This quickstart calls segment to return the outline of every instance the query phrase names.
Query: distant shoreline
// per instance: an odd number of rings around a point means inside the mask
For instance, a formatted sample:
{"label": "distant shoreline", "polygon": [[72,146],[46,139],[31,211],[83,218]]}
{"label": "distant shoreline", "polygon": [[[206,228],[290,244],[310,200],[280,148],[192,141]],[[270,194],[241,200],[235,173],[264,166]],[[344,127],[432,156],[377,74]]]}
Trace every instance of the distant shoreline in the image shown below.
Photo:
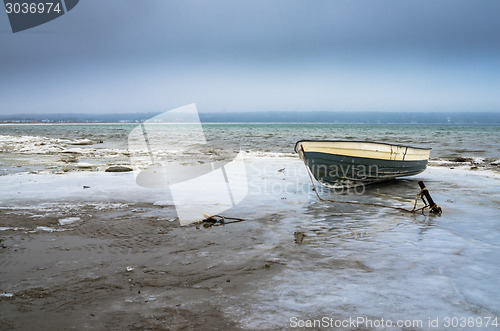
{"label": "distant shoreline", "polygon": [[[228,113],[198,113],[201,123],[209,123],[234,124],[238,123],[291,124],[321,123],[328,124],[461,124],[466,125],[477,124],[500,125],[500,112],[458,112],[454,113],[444,112],[427,112],[423,113],[411,112],[407,113],[387,112],[333,112],[325,111],[279,112],[248,112],[238,113],[234,112]],[[142,113],[84,114],[22,114],[0,115],[0,124],[139,124],[153,118],[162,112],[147,112]]]}
{"label": "distant shoreline", "polygon": [[[432,125],[465,126],[500,126],[500,123],[376,123],[344,122],[340,123],[330,122],[203,122],[202,120],[201,124],[216,125],[250,125],[248,124],[257,125]],[[55,126],[59,125],[64,126],[75,125],[130,125],[130,126],[142,124],[145,122],[139,122],[135,123],[129,122],[62,122],[52,123],[30,122],[0,122],[0,126],[8,126],[23,125],[27,126],[31,125],[48,126]],[[160,125],[174,124],[179,125],[179,124],[186,125],[196,125],[199,123],[176,123],[171,122],[167,123],[146,123],[149,125],[159,124]]]}
{"label": "distant shoreline", "polygon": [[[375,125],[373,126],[379,125],[396,126],[400,125],[417,126],[427,125],[432,126],[436,125],[445,126],[500,126],[500,123],[332,123],[306,122],[302,123],[296,122],[201,122],[202,125]],[[89,125],[93,125],[97,126],[102,125],[123,125],[132,126],[141,124],[144,122],[136,123],[103,122],[94,123],[90,122],[72,122],[70,123],[0,123],[0,127],[5,126],[68,126]],[[197,125],[197,123],[146,123],[149,125]]]}

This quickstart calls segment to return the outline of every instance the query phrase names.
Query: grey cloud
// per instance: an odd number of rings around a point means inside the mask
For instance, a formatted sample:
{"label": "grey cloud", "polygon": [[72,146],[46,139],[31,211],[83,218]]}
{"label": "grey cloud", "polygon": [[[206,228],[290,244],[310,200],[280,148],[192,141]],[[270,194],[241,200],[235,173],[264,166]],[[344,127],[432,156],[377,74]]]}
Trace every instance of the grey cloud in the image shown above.
{"label": "grey cloud", "polygon": [[[225,95],[221,91],[230,90],[244,98],[246,93],[255,99],[272,93],[274,109],[279,108],[279,101],[288,98],[284,105],[294,104],[293,93],[307,95],[329,83],[339,88],[347,80],[352,89],[343,95],[356,95],[356,86],[366,86],[374,99],[377,89],[365,82],[387,82],[386,90],[403,85],[406,96],[411,94],[411,86],[426,86],[420,82],[431,78],[442,83],[456,81],[458,91],[467,91],[468,84],[496,86],[499,82],[491,73],[499,70],[500,48],[500,1],[438,0],[351,0],[347,1],[321,0],[212,1],[198,0],[169,1],[161,0],[82,0],[75,9],[58,19],[34,29],[14,34],[10,33],[6,16],[0,14],[0,61],[0,97],[5,105],[23,109],[22,101],[13,101],[9,95],[22,95],[20,89],[23,84],[35,89],[37,84],[64,90],[76,100],[80,90],[90,109],[98,102],[87,95],[102,95],[95,90],[103,87],[109,90],[107,103],[129,97],[138,78],[143,85],[162,84],[162,77],[176,77],[180,83],[176,87],[170,81],[164,84],[181,95],[177,100],[188,100],[202,94],[204,100],[209,100],[211,95]],[[293,75],[300,78],[291,90],[282,88]],[[265,92],[259,93],[263,81],[272,81]],[[498,105],[500,101],[493,94],[487,104]],[[419,77],[418,72],[429,73],[416,83],[413,77]],[[117,101],[116,109],[130,103]],[[305,97],[296,103],[306,107]],[[123,80],[128,77],[134,81],[124,85]],[[466,74],[474,78],[467,84]],[[344,98],[342,105],[349,105],[349,100]],[[51,99],[47,95],[46,106],[50,105]],[[264,108],[265,104],[260,99],[258,106]],[[167,98],[162,96],[158,102],[166,102]],[[1,104],[0,112],[8,112]],[[37,90],[41,98],[44,94],[42,90]],[[316,98],[327,99],[323,94]],[[158,98],[159,92],[150,96]],[[328,107],[326,100],[321,107]]]}

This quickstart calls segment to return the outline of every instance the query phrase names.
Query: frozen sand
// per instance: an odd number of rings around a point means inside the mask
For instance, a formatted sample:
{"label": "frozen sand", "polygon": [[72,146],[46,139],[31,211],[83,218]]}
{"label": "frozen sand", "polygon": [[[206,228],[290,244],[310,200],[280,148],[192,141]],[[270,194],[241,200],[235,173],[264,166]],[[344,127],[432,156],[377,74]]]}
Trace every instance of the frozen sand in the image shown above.
{"label": "frozen sand", "polygon": [[[301,162],[296,158],[251,157],[246,161],[249,178],[249,195],[240,205],[222,214],[245,218],[250,221],[212,228],[180,227],[173,221],[175,210],[164,190],[140,188],[134,184],[133,173],[113,174],[98,172],[79,172],[66,174],[16,175],[0,176],[0,229],[1,247],[0,292],[13,295],[0,297],[2,328],[32,328],[153,329],[238,329],[290,329],[290,318],[317,319],[326,316],[337,319],[365,316],[375,319],[422,319],[450,316],[465,317],[496,316],[500,315],[500,259],[497,254],[500,240],[500,179],[497,173],[432,167],[419,176],[368,188],[364,195],[340,195],[325,191],[320,194],[338,199],[378,202],[387,200],[395,205],[410,207],[418,190],[417,180],[424,180],[443,212],[441,217],[402,214],[395,211],[348,205],[330,205],[319,202],[312,193],[309,180]],[[306,234],[301,245],[294,242],[296,231]],[[80,218],[71,224],[60,224],[60,219]]]}

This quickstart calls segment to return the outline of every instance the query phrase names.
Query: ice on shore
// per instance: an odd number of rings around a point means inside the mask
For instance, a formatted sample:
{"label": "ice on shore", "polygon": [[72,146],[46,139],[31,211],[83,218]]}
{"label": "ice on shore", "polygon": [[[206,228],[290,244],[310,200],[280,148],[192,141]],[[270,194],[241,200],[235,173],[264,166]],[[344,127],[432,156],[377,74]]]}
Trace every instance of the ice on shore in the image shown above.
{"label": "ice on shore", "polygon": [[[445,314],[474,317],[500,314],[500,260],[498,256],[500,237],[499,218],[500,174],[492,171],[476,171],[431,167],[418,176],[369,187],[363,196],[322,189],[320,194],[326,198],[400,204],[411,208],[418,189],[417,180],[424,180],[435,201],[444,209],[441,218],[419,214],[406,215],[399,212],[321,202],[315,196],[303,164],[298,158],[256,157],[246,158],[249,189],[248,195],[241,204],[221,214],[228,216],[243,217],[251,221],[231,225],[232,231],[245,231],[251,226],[260,243],[233,254],[235,259],[244,259],[250,254],[261,257],[274,269],[275,264],[280,269],[272,276],[255,279],[233,299],[222,289],[217,289],[224,297],[225,311],[231,319],[239,321],[243,328],[285,328],[293,315],[303,319],[325,316],[340,318],[356,316],[390,319],[441,317]],[[173,201],[166,189],[150,189],[137,186],[133,173],[105,173],[80,172],[61,175],[22,175],[0,176],[0,207],[3,211],[40,209],[60,213],[60,221],[81,215],[68,210],[67,206],[78,209],[81,205],[92,206],[96,210],[128,207],[128,203],[144,202],[153,206],[170,206]],[[305,234],[304,241],[298,246],[294,241],[294,234],[297,230]],[[62,231],[51,227],[38,227],[37,231]],[[230,265],[232,257],[228,255],[223,262]],[[91,190],[83,190],[82,185],[91,186]],[[219,296],[213,303],[222,302]],[[166,208],[157,208],[161,214]],[[228,227],[215,231],[227,231]]]}
{"label": "ice on shore", "polygon": [[13,231],[26,230],[25,228],[15,227],[0,227],[0,231],[7,231],[11,230]]}
{"label": "ice on shore", "polygon": [[77,139],[73,140],[69,139],[52,138],[37,136],[20,136],[0,135],[0,151],[11,152],[41,154],[63,151],[68,145],[91,145],[95,143],[88,139]]}
{"label": "ice on shore", "polygon": [[11,298],[14,296],[14,293],[0,293],[0,297]]}
{"label": "ice on shore", "polygon": [[72,224],[81,220],[81,218],[79,217],[67,217],[69,218],[59,219],[59,224],[62,225],[68,225]]}
{"label": "ice on shore", "polygon": [[48,232],[56,232],[65,231],[65,229],[56,229],[51,227],[43,226],[39,226],[35,228],[37,229],[36,230]]}
{"label": "ice on shore", "polygon": [[153,205],[163,207],[170,206],[174,206],[174,202],[171,200],[161,200],[159,201],[155,201],[153,204]]}
{"label": "ice on shore", "polygon": [[79,139],[71,141],[70,140],[70,144],[73,145],[92,145],[96,142],[94,142],[89,139]]}
{"label": "ice on shore", "polygon": [[78,168],[87,169],[94,168],[92,167],[96,166],[90,163],[81,162],[76,165]]}

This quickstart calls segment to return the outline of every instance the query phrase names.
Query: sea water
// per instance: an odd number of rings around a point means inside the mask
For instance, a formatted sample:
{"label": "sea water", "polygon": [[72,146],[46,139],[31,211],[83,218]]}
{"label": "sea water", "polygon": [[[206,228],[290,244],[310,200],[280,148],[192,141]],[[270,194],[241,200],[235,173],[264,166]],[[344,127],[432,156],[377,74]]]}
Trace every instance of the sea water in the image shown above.
{"label": "sea water", "polygon": [[[451,124],[447,125],[393,124],[325,124],[280,123],[276,124],[250,123],[229,124],[219,123],[203,123],[202,127],[207,139],[222,139],[228,143],[235,142],[239,144],[243,150],[248,151],[283,153],[292,153],[295,142],[302,139],[353,140],[363,141],[367,140],[432,148],[431,159],[453,159],[457,157],[471,157],[483,159],[500,159],[500,126],[494,125],[463,125]],[[102,143],[93,147],[103,149],[127,149],[127,137],[130,132],[138,124],[41,124],[37,125],[21,124],[0,125],[0,147],[4,144],[8,144],[10,137],[26,136],[68,140],[89,139],[93,141]]]}
{"label": "sea water", "polygon": [[[384,324],[380,329],[466,329],[470,320],[476,329],[485,329],[486,322],[500,317],[500,180],[498,170],[500,131],[498,126],[426,125],[258,124],[202,124],[207,140],[226,141],[232,150],[235,144],[243,151],[247,170],[248,194],[242,202],[223,214],[261,221],[252,224],[262,229],[264,244],[243,248],[235,255],[245,259],[245,254],[263,256],[270,262],[281,265],[280,272],[251,284],[252,290],[233,297],[214,292],[214,304],[223,306],[228,318],[236,319],[242,327],[259,329],[304,327],[317,321],[339,323],[342,329],[373,329],[390,320],[393,327]],[[154,205],[172,203],[171,198],[160,191],[137,188],[132,173],[118,177],[101,171],[111,164],[129,164],[127,136],[136,125],[124,124],[100,125],[0,125],[0,169],[0,197],[3,209],[15,212],[16,208],[39,208],[52,204],[62,209],[83,197],[104,206],[112,205],[118,191],[122,200],[137,199]],[[411,208],[418,190],[417,180],[423,180],[444,213],[438,217],[427,213],[408,214],[389,209],[319,201],[302,162],[293,151],[294,142],[301,139],[339,139],[368,140],[431,147],[431,166],[421,175],[366,187],[360,192],[318,189],[318,194],[327,199],[376,203]],[[165,147],[165,157],[188,163],[203,160],[203,148],[191,154]],[[83,161],[94,163],[94,168],[79,168],[73,165]],[[91,193],[80,190],[82,182],[98,189]],[[43,202],[42,207],[25,203],[38,200]],[[342,324],[353,319],[360,323],[354,326]],[[91,139],[92,145],[80,144]],[[237,224],[242,229],[251,225]],[[395,326],[399,320],[405,325]]]}

